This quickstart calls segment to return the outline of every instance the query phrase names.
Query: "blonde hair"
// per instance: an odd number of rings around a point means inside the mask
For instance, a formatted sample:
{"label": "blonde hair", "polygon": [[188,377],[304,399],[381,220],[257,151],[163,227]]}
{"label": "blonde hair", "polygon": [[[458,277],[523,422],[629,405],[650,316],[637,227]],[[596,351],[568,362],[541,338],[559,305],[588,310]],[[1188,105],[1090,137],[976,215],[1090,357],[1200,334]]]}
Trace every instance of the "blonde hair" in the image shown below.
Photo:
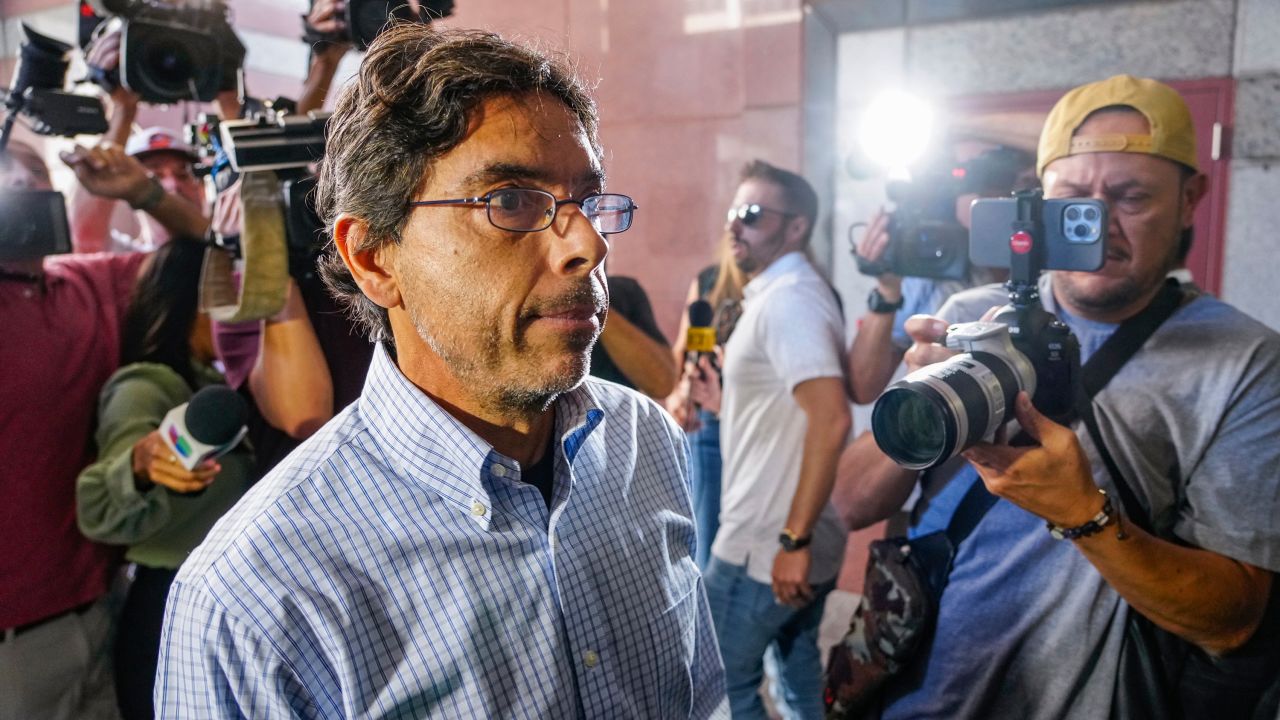
{"label": "blonde hair", "polygon": [[705,299],[713,308],[718,308],[724,300],[739,301],[743,298],[742,288],[745,283],[745,279],[734,258],[732,248],[732,235],[727,231],[722,235],[717,252],[717,272],[716,279]]}

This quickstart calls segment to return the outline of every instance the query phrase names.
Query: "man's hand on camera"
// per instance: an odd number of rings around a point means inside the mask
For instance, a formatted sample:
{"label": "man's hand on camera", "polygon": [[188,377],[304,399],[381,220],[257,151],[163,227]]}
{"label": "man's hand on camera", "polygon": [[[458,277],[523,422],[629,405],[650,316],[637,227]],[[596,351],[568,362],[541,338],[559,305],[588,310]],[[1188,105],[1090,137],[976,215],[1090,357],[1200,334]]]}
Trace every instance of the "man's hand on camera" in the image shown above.
{"label": "man's hand on camera", "polygon": [[102,143],[92,148],[75,145],[73,150],[60,153],[62,161],[73,169],[79,182],[87,191],[96,196],[124,200],[133,204],[140,202],[150,191],[152,181],[146,169],[138,160],[125,154],[120,146],[110,143]]}
{"label": "man's hand on camera", "polygon": [[910,373],[923,367],[944,361],[958,353],[941,344],[945,338],[948,326],[947,322],[937,317],[921,314],[912,316],[905,321],[904,328],[913,341],[913,345],[907,350],[903,358]]}
{"label": "man's hand on camera", "polygon": [[[890,241],[889,226],[890,215],[880,209],[872,219],[855,249],[857,255],[868,261],[879,262],[883,257]],[[902,297],[902,277],[888,272],[877,275],[879,293],[886,302],[895,303]]]}
{"label": "man's hand on camera", "polygon": [[122,31],[118,28],[101,34],[86,50],[86,64],[91,68],[96,68],[107,73],[116,72],[117,85],[109,93],[110,104],[109,113],[113,126],[120,123],[131,124],[136,114],[139,96],[128,89],[119,80]]}
{"label": "man's hand on camera", "polygon": [[1093,479],[1089,463],[1074,432],[1069,428],[1054,422],[1036,410],[1025,392],[1019,392],[1015,404],[1015,414],[1023,430],[1035,441],[1037,445],[1017,447],[1001,444],[980,443],[961,453],[976,469],[991,492],[1060,527],[1076,527],[1087,522],[1099,513],[1104,502]]}
{"label": "man's hand on camera", "polygon": [[[333,37],[342,37],[346,35],[347,29],[345,17],[346,0],[316,0],[310,12],[305,19],[306,25],[322,35]],[[336,64],[353,45],[350,41],[340,42],[331,39],[314,47],[314,61]]]}

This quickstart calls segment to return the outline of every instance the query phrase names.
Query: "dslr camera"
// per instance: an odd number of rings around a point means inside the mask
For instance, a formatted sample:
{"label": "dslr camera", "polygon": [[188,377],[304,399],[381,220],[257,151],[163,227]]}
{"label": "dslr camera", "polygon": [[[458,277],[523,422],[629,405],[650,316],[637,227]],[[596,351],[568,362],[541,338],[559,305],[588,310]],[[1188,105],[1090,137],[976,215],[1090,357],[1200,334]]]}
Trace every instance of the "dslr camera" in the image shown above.
{"label": "dslr camera", "polygon": [[[426,24],[433,20],[450,16],[454,8],[454,0],[420,0],[418,13],[414,13],[404,0],[347,0],[343,15],[346,30],[342,33],[320,33],[304,22],[305,33],[302,40],[313,46],[319,43],[352,42],[356,50],[363,52],[391,21],[416,22]],[[310,0],[310,8],[314,9],[315,0]]]}
{"label": "dslr camera", "polygon": [[959,280],[967,278],[969,261],[968,245],[969,233],[956,219],[956,199],[965,194],[1005,194],[1011,191],[1019,174],[1033,163],[1026,152],[1001,146],[960,165],[946,166],[935,163],[911,181],[890,181],[885,191],[896,207],[889,217],[889,243],[882,257],[874,263],[854,254],[860,273],[873,276],[889,273],[904,276]]}
{"label": "dslr camera", "polygon": [[[4,156],[14,126],[19,116],[26,117],[32,130],[39,134],[54,135],[99,134],[106,131],[107,123],[101,102],[96,98],[62,92],[71,46],[40,34],[23,24],[24,36],[13,81],[4,105],[5,117],[0,129],[0,159],[8,161]],[[63,196],[55,190],[0,189],[0,261],[28,260],[71,251],[71,242]]]}
{"label": "dslr camera", "polygon": [[162,104],[184,101],[212,101],[220,91],[239,89],[239,73],[247,51],[230,26],[225,0],[81,0],[81,44],[86,40],[85,24],[96,25],[96,16],[110,16],[104,27],[121,27],[121,55],[118,71],[106,72],[98,68],[90,68],[90,78],[109,92],[121,84],[146,102]]}
{"label": "dslr camera", "polygon": [[1106,205],[1100,201],[1089,199],[1044,200],[1038,190],[1008,198],[975,200],[969,256],[978,265],[998,258],[1010,267],[1010,279],[1006,284],[1010,301],[990,322],[961,323],[949,327],[944,345],[963,352],[943,362],[921,368],[890,386],[875,402],[871,419],[874,438],[883,452],[903,468],[922,470],[939,465],[980,441],[992,441],[998,429],[1012,417],[1016,393],[1026,390],[1038,411],[1060,423],[1072,420],[1080,390],[1080,344],[1067,326],[1043,308],[1039,299],[1036,281],[1042,269],[1096,271],[1105,263]]}

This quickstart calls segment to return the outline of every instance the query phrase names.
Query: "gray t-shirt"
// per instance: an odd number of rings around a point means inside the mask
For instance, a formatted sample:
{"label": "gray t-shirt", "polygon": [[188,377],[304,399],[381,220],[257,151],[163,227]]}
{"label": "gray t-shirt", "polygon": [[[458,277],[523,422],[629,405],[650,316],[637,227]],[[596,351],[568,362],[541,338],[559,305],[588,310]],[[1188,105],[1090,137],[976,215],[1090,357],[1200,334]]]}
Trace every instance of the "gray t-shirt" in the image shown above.
{"label": "gray t-shirt", "polygon": [[[1276,572],[1280,570],[1280,335],[1215,298],[1201,296],[1180,308],[1094,399],[1099,425],[1112,456],[1153,519],[1159,534]],[[1101,718],[1109,715],[1128,606],[1070,542],[1053,540],[1039,518],[1006,501],[998,501],[959,549],[940,607],[936,633],[921,660],[895,682],[884,718]],[[955,295],[939,313],[951,322],[977,320],[989,307],[1006,303],[1002,288],[992,285]],[[967,465],[935,498],[915,533],[941,529],[976,475]],[[1084,357],[1099,347],[1116,327],[1061,315],[1080,339]],[[1075,429],[1094,469],[1095,482],[1115,497],[1113,484],[1082,424]],[[1040,286],[1047,309],[1055,310],[1046,275]]]}

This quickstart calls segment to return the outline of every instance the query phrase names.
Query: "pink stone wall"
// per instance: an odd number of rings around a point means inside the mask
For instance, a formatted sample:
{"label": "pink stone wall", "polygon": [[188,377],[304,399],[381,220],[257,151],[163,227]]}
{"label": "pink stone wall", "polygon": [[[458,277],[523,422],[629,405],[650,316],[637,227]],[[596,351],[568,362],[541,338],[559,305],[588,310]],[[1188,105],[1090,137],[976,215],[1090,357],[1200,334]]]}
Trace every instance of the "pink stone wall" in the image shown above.
{"label": "pink stone wall", "polygon": [[[569,50],[584,76],[596,83],[610,188],[633,196],[640,208],[634,228],[616,238],[609,262],[610,273],[637,276],[651,296],[659,323],[670,336],[676,331],[689,284],[697,271],[712,260],[726,208],[736,185],[736,169],[755,156],[798,170],[801,157],[802,30],[799,0],[732,3],[721,0],[666,0],[627,2],[620,0],[459,0],[456,14],[447,21],[451,26],[487,28]],[[768,17],[745,10],[739,18],[714,19],[714,10],[740,5],[768,9]]]}
{"label": "pink stone wall", "polygon": [[[755,156],[798,170],[801,160],[802,29],[800,0],[652,0],[645,2],[607,0],[457,0],[457,13],[446,21],[448,26],[486,28],[571,53],[584,76],[597,85],[610,188],[633,195],[641,209],[633,229],[616,239],[609,263],[611,272],[636,276],[649,291],[660,326],[671,335],[677,328],[687,288],[696,271],[711,261],[725,209],[733,191],[738,166]],[[279,0],[229,0],[239,29],[291,42],[301,35],[296,3]],[[274,75],[251,69],[247,79],[251,92],[260,97],[297,94],[299,67]],[[76,4],[67,0],[0,0],[0,19],[62,8],[73,18]],[[181,110],[149,108],[140,113],[141,124],[177,125],[183,121]],[[0,59],[5,85],[11,69]]]}

